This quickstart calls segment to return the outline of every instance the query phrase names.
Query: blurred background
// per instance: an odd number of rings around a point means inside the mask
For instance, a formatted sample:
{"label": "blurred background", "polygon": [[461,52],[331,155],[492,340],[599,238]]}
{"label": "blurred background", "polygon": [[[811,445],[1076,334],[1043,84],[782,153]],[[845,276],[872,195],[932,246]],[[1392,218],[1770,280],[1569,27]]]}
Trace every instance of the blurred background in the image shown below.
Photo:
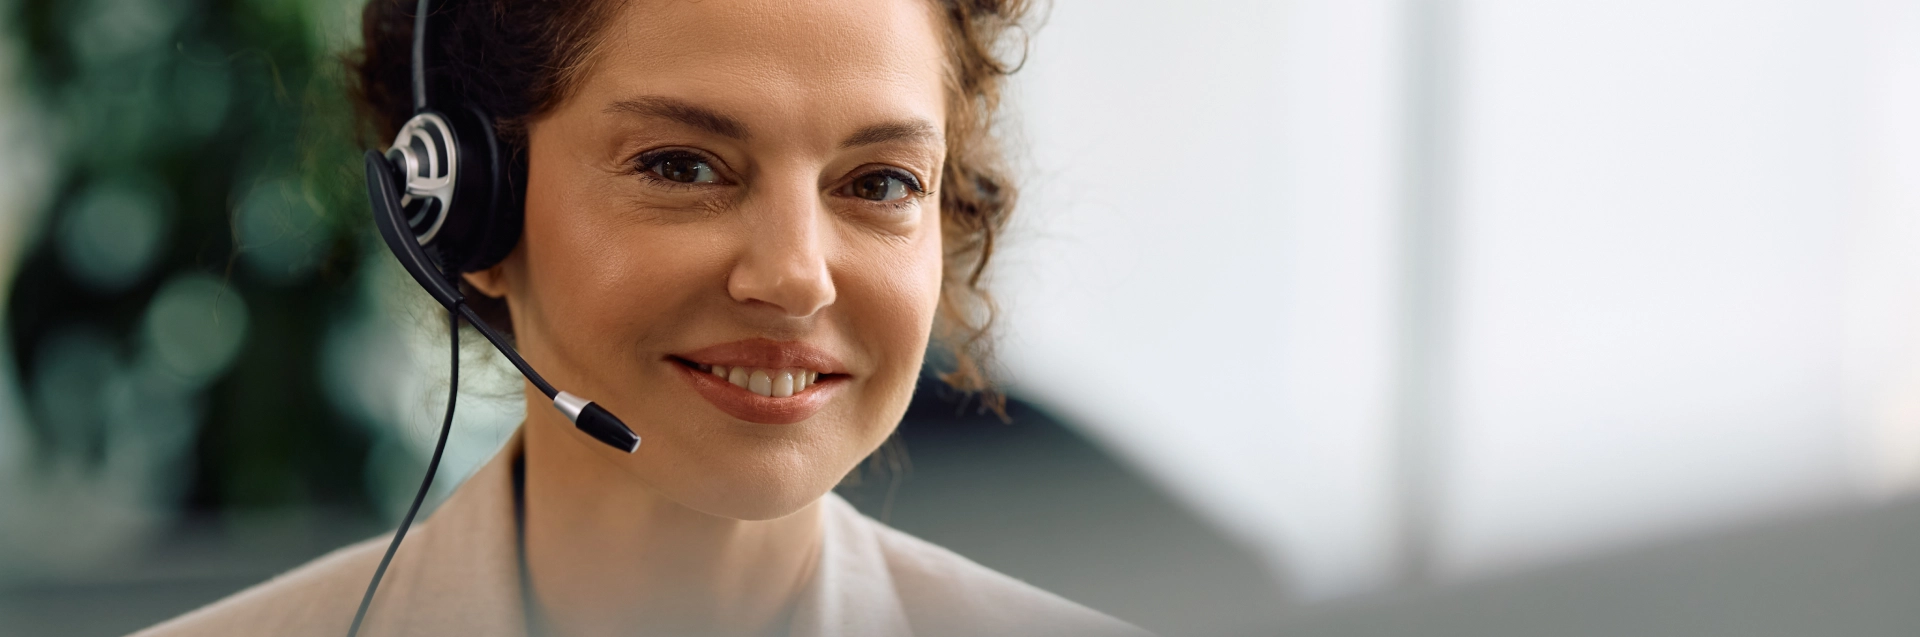
{"label": "blurred background", "polygon": [[[1012,99],[1028,192],[993,282],[1005,305],[1002,349],[1012,420],[981,416],[976,403],[924,381],[900,433],[905,452],[880,455],[840,490],[866,512],[1006,572],[1164,634],[1419,635],[1913,635],[1920,622],[1920,232],[1920,0],[1100,0],[1056,0],[1033,35]],[[339,58],[357,39],[357,0],[0,0],[0,624],[7,634],[118,635],[208,602],[396,522],[420,476],[448,387],[436,316],[369,233]],[[467,348],[456,429],[435,495],[441,497],[504,441],[523,412],[516,377],[488,350]]]}

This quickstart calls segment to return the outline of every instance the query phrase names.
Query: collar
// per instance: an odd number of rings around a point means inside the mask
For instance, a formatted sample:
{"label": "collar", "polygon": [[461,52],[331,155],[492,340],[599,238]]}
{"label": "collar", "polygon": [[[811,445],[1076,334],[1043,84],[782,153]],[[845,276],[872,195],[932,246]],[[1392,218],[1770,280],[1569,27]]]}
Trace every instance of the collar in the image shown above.
{"label": "collar", "polygon": [[[493,637],[526,637],[539,634],[537,610],[526,584],[521,529],[524,439],[517,431],[496,455],[459,487],[402,546],[370,614],[366,635],[454,634]],[[910,635],[911,630],[875,524],[831,491],[821,501],[822,544],[812,578],[799,594],[788,630],[791,637]]]}

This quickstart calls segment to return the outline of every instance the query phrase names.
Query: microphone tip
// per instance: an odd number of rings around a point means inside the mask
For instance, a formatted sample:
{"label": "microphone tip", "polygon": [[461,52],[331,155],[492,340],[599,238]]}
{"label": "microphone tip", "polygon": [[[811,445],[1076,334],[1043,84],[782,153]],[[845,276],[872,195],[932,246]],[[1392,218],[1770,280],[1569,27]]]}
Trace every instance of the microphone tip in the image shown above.
{"label": "microphone tip", "polygon": [[596,440],[627,453],[633,453],[641,443],[641,438],[615,416],[595,403],[562,390],[554,397],[554,405],[574,423],[576,427]]}

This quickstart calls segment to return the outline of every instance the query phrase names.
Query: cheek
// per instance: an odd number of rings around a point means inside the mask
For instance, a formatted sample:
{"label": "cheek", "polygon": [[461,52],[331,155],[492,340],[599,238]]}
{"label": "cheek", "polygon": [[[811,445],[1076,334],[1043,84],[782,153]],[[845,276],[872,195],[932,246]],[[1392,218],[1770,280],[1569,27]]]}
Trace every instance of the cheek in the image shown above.
{"label": "cheek", "polygon": [[[882,404],[904,410],[904,398],[910,397],[927,345],[939,302],[942,277],[942,239],[938,231],[920,233],[908,243],[849,254],[838,278],[843,308],[852,318],[849,322],[856,338],[868,341],[868,349],[881,354],[880,381],[886,384]],[[901,400],[900,405],[891,405],[892,397]],[[936,219],[938,213],[928,213]]]}
{"label": "cheek", "polygon": [[561,183],[538,201],[529,198],[525,234],[529,305],[536,309],[537,321],[569,364],[600,368],[607,363],[603,356],[589,356],[590,352],[631,351],[668,328],[672,318],[689,316],[687,306],[723,277],[727,249],[709,232],[698,232],[698,227],[649,223],[617,197],[611,198],[588,186],[570,190]]}
{"label": "cheek", "polygon": [[713,249],[696,233],[674,232],[674,228],[646,227],[605,221],[605,216],[618,217],[620,211],[606,211],[601,215],[589,214],[586,207],[576,206],[560,221],[552,225],[552,245],[567,246],[565,254],[548,255],[550,262],[563,265],[541,273],[562,273],[565,279],[548,283],[566,286],[566,298],[580,306],[573,308],[584,321],[599,322],[621,316],[642,316],[651,308],[693,292],[694,283],[708,277],[724,259],[723,250]]}

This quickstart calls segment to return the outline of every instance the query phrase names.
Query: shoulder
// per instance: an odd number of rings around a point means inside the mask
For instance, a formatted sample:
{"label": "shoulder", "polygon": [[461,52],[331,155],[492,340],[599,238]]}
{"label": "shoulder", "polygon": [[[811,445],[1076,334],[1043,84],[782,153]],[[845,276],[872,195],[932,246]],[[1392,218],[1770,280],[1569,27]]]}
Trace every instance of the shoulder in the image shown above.
{"label": "shoulder", "polygon": [[367,581],[383,553],[388,537],[382,536],[341,548],[281,575],[176,618],[135,633],[133,637],[183,637],[205,635],[337,636],[346,632],[355,612]]}
{"label": "shoulder", "polygon": [[1035,635],[1145,637],[1149,632],[986,567],[956,553],[861,515],[860,519],[872,528],[916,635]]}

